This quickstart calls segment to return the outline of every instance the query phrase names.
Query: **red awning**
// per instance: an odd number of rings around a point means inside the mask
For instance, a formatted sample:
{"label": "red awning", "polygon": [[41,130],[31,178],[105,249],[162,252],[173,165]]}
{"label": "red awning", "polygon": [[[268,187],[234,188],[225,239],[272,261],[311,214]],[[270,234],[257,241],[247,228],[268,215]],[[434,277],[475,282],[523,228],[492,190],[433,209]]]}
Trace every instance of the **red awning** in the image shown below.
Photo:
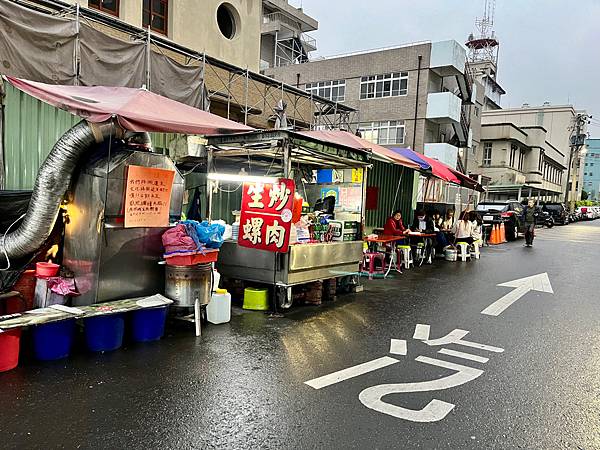
{"label": "red awning", "polygon": [[209,135],[223,134],[252,131],[253,128],[189,106],[143,89],[120,87],[52,85],[10,77],[5,77],[14,87],[44,102],[95,123],[105,122],[114,116],[123,128],[135,132],[149,131]]}
{"label": "red awning", "polygon": [[445,181],[461,185],[461,180],[459,179],[451,168],[445,164],[435,159],[426,156],[422,154],[419,154],[419,157],[428,163],[431,167],[431,171],[433,175]]}
{"label": "red awning", "polygon": [[353,134],[346,131],[334,130],[314,130],[310,131],[300,131],[298,134],[328,142],[356,149],[369,149],[376,155],[382,157],[387,161],[412,169],[420,169],[419,164],[387,148],[377,144],[372,143]]}

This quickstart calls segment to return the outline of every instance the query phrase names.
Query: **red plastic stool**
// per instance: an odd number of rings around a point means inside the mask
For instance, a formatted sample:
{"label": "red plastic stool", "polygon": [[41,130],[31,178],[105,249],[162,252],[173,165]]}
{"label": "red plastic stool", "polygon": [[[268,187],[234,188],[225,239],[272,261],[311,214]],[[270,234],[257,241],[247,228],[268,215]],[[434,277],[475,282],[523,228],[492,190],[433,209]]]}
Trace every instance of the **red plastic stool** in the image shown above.
{"label": "red plastic stool", "polygon": [[[365,268],[368,268],[369,279],[372,279],[373,274],[385,274],[386,265],[385,260],[385,254],[377,252],[367,252],[363,254],[363,259],[361,265],[361,271],[364,271]],[[380,264],[378,269],[376,263],[378,260]]]}

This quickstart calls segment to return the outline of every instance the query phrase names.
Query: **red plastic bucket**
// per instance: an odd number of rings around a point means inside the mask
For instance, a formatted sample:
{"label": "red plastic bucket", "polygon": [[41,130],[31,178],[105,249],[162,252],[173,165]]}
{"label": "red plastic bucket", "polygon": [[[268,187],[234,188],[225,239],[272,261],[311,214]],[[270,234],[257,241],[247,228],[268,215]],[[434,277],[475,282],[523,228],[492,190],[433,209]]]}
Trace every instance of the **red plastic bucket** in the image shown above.
{"label": "red plastic bucket", "polygon": [[59,272],[60,266],[56,264],[49,262],[36,262],[36,276],[43,278],[47,278],[57,276],[58,272]]}
{"label": "red plastic bucket", "polygon": [[19,328],[5,331],[0,334],[0,373],[14,369],[18,364],[20,344],[21,329]]}

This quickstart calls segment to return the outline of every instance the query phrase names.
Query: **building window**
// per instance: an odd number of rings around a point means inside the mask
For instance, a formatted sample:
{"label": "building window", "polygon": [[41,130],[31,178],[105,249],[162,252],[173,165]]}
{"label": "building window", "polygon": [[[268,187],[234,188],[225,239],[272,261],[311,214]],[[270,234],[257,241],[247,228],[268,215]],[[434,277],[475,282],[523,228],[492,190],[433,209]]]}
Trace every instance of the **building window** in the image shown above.
{"label": "building window", "polygon": [[89,7],[119,17],[119,0],[89,0],[88,5]]}
{"label": "building window", "polygon": [[519,155],[518,171],[523,171],[525,156],[525,152],[522,150],[520,150]]}
{"label": "building window", "polygon": [[344,102],[345,98],[346,80],[334,80],[332,81],[327,81],[311,83],[307,83],[305,86],[305,90],[310,93],[323,97],[331,101],[338,102]]}
{"label": "building window", "polygon": [[510,162],[509,166],[513,168],[515,167],[515,157],[518,150],[518,146],[514,144],[511,144],[510,158]]}
{"label": "building window", "polygon": [[399,144],[404,144],[405,125],[403,121],[382,121],[378,122],[360,123],[359,130],[363,138],[373,143],[382,145]]}
{"label": "building window", "polygon": [[407,95],[408,85],[408,72],[401,72],[399,73],[394,73],[379,75],[361,77],[361,85],[360,99],[368,99],[401,96]]}
{"label": "building window", "polygon": [[491,142],[488,142],[484,143],[482,165],[485,166],[491,166],[492,162],[492,144]]}
{"label": "building window", "polygon": [[144,28],[150,26],[150,29],[165,35],[168,35],[168,0],[143,0],[142,23]]}

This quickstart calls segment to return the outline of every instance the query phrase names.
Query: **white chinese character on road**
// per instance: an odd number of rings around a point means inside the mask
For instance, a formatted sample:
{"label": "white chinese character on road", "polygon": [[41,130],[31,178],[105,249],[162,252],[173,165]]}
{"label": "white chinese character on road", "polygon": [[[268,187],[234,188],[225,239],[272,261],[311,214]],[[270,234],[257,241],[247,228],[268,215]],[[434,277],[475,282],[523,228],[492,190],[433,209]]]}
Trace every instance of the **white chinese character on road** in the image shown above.
{"label": "white chinese character on road", "polygon": [[279,224],[279,222],[275,219],[273,225],[268,225],[266,231],[266,244],[268,245],[274,243],[277,248],[282,248],[284,244],[285,238],[285,228]]}
{"label": "white chinese character on road", "polygon": [[262,226],[264,222],[263,218],[254,217],[256,218],[247,219],[245,224],[243,226],[243,234],[242,239],[250,241],[254,245],[263,241],[261,236],[262,232]]}
{"label": "white chinese character on road", "polygon": [[270,199],[269,204],[269,208],[273,207],[279,200],[279,203],[275,209],[279,211],[284,208],[288,201],[291,191],[286,185],[282,183],[283,184],[273,184],[271,189],[269,193]]}
{"label": "white chinese character on road", "polygon": [[[444,419],[456,405],[433,398],[426,406],[419,410],[415,410],[384,401],[384,397],[394,394],[413,392],[425,392],[443,390],[458,386],[473,380],[483,374],[483,370],[438,359],[422,356],[417,356],[416,361],[450,370],[455,373],[432,380],[417,382],[381,384],[364,389],[359,395],[359,400],[367,407],[376,411],[402,419],[417,422],[434,422]],[[457,328],[439,339],[430,339],[429,335],[430,329],[429,325],[418,324],[415,328],[413,338],[421,341],[429,346],[435,346],[458,345],[488,352],[501,353],[504,349],[462,339],[470,332]],[[305,382],[308,385],[316,389],[320,389],[345,380],[400,362],[398,359],[386,356]],[[442,347],[437,353],[481,364],[487,363],[490,359],[482,356]],[[407,356],[407,340],[391,339],[390,354]],[[395,398],[386,397],[391,401]]]}
{"label": "white chinese character on road", "polygon": [[264,208],[264,203],[262,202],[262,198],[264,189],[264,185],[260,183],[252,184],[248,187],[248,195],[252,198],[252,202],[247,205],[251,208],[255,208],[260,209]]}

